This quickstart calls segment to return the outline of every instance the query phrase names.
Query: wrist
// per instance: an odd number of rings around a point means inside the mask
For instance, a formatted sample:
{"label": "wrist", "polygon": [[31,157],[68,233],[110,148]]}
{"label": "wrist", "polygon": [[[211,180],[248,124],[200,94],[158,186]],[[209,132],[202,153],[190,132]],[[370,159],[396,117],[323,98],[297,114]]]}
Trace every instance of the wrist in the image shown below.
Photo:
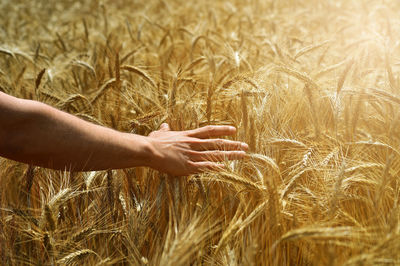
{"label": "wrist", "polygon": [[140,136],[143,138],[143,151],[144,149],[143,156],[144,160],[143,162],[143,166],[150,167],[154,169],[157,164],[161,159],[161,158],[158,148],[157,150],[158,143],[157,145],[157,140],[153,138],[144,136]]}
{"label": "wrist", "polygon": [[[125,150],[125,154],[117,158],[125,162],[119,162],[122,164],[122,168],[131,167],[135,167],[148,166],[153,159],[153,150],[152,145],[149,141],[147,137],[139,135],[128,133],[122,133],[122,143],[120,144],[122,149]],[[117,159],[116,157],[111,159]]]}

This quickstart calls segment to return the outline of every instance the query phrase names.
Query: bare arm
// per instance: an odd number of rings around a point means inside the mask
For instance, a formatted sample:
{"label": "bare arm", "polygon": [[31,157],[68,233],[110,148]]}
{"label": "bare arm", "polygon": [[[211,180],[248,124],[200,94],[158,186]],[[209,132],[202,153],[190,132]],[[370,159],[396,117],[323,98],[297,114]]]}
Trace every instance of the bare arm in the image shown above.
{"label": "bare arm", "polygon": [[115,169],[139,166],[148,166],[161,171],[177,175],[184,175],[222,166],[216,162],[226,159],[239,159],[245,156],[246,144],[232,141],[207,138],[234,134],[235,128],[224,126],[214,126],[185,131],[170,131],[168,125],[164,124],[159,131],[155,131],[148,137],[132,134],[119,132],[111,129],[95,125],[39,102],[19,99],[0,92],[0,156],[22,162],[54,169],[82,171],[93,170]]}
{"label": "bare arm", "polygon": [[107,128],[95,125],[41,103],[33,101],[19,99],[0,93],[0,155],[14,160],[55,169],[95,170],[144,165],[148,158],[150,146],[145,137],[141,136],[118,132]]}

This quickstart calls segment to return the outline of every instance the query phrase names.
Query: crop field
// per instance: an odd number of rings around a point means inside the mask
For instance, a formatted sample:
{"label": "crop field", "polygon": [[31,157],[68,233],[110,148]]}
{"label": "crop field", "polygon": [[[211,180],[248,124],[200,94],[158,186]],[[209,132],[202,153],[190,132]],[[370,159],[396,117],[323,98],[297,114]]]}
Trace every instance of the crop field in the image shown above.
{"label": "crop field", "polygon": [[234,125],[238,130],[233,139],[246,142],[250,147],[247,158],[241,161],[226,161],[226,170],[183,177],[169,176],[148,168],[85,172],[56,171],[27,165],[0,158],[0,265],[327,265],[400,265],[400,2],[380,0],[231,0],[155,0],[55,1],[0,0],[0,91],[22,98],[38,100],[88,121],[122,131],[145,135],[159,128],[161,123],[168,122],[173,130],[185,130],[207,125]]}

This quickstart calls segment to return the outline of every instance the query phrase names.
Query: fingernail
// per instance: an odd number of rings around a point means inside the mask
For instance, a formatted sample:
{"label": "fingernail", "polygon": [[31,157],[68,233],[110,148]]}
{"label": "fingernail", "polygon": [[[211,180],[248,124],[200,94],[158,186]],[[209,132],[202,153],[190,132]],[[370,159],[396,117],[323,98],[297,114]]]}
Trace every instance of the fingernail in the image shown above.
{"label": "fingernail", "polygon": [[232,126],[229,126],[229,131],[234,132],[236,132],[236,128]]}
{"label": "fingernail", "polygon": [[248,144],[244,143],[241,144],[241,149],[246,150],[249,148]]}

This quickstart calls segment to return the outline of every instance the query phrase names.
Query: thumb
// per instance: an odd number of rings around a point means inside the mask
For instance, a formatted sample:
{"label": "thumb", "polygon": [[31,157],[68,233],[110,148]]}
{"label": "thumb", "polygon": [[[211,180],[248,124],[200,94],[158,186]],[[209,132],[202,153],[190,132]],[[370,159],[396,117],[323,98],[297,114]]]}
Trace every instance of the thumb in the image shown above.
{"label": "thumb", "polygon": [[159,131],[170,131],[171,130],[168,124],[166,123],[162,123],[160,127]]}

